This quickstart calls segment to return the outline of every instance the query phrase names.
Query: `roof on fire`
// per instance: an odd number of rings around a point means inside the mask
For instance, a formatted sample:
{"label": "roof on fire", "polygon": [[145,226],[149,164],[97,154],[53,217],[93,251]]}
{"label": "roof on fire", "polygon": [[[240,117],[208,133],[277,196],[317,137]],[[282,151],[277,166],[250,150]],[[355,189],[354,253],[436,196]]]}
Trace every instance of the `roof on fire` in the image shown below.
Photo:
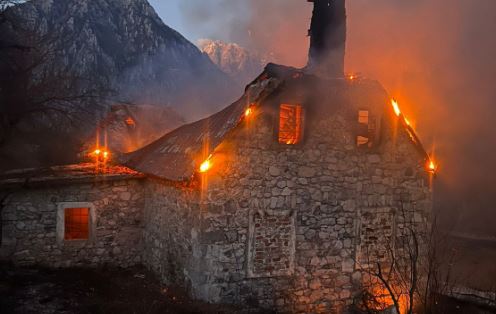
{"label": "roof on fire", "polygon": [[215,149],[223,140],[242,120],[245,111],[250,102],[258,102],[271,93],[284,78],[301,71],[296,69],[273,64],[269,64],[261,75],[247,86],[245,93],[240,99],[221,111],[206,118],[190,124],[185,125],[167,134],[153,143],[135,152],[126,155],[124,164],[143,173],[174,181],[184,181],[190,179],[194,174],[198,166],[198,158],[202,156],[205,145]]}
{"label": "roof on fire", "polygon": [[[262,74],[247,86],[244,94],[240,99],[221,111],[206,118],[190,124],[185,125],[165,135],[151,144],[131,153],[124,155],[123,164],[142,173],[171,181],[186,181],[191,179],[196,173],[200,163],[207,157],[209,151],[205,152],[205,147],[210,148],[210,153],[225,139],[227,135],[243,121],[244,112],[251,103],[260,103],[269,96],[286,80],[290,78],[297,78],[306,75],[303,70],[274,64],[268,64]],[[424,158],[429,158],[412,128],[403,123],[404,127],[417,149]]]}

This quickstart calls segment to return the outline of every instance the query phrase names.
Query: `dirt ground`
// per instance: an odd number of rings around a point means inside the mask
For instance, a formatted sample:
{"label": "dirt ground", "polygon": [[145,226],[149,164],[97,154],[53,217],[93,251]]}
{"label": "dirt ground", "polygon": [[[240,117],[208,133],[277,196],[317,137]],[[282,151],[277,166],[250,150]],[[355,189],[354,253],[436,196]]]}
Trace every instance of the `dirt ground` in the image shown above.
{"label": "dirt ground", "polygon": [[[256,311],[249,311],[228,306],[214,305],[192,300],[180,289],[161,286],[154,275],[142,268],[135,268],[126,270],[109,268],[93,269],[85,269],[73,268],[69,269],[17,268],[4,264],[0,264],[0,313],[12,314],[91,313],[99,314],[114,313],[124,314],[131,313],[141,314],[170,313],[226,314],[245,313],[265,313]],[[439,298],[438,313],[455,314],[485,314],[494,313],[494,310],[479,307],[475,305],[446,298]]]}
{"label": "dirt ground", "polygon": [[160,285],[152,274],[141,268],[125,270],[115,269],[71,269],[55,270],[35,268],[14,268],[8,265],[0,265],[0,313],[44,314],[53,313],[193,313],[240,313],[239,309],[223,306],[218,306],[190,300],[180,289],[166,288]]}

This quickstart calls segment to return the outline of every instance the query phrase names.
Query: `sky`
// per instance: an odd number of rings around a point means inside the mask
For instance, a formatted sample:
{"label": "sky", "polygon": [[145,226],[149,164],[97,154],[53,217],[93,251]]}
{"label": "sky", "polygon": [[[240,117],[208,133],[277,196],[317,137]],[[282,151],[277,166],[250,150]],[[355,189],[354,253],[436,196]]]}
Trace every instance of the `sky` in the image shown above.
{"label": "sky", "polygon": [[176,30],[189,40],[195,44],[198,40],[206,37],[206,34],[203,30],[203,28],[194,29],[186,26],[189,24],[185,20],[185,16],[182,12],[181,7],[181,3],[188,0],[149,0],[150,3],[155,9],[164,22],[170,27]]}
{"label": "sky", "polygon": [[149,0],[150,3],[155,9],[165,23],[169,26],[175,29],[181,33],[186,37],[191,40],[195,40],[195,35],[192,33],[184,33],[183,30],[184,30],[182,18],[179,7],[181,0]]}

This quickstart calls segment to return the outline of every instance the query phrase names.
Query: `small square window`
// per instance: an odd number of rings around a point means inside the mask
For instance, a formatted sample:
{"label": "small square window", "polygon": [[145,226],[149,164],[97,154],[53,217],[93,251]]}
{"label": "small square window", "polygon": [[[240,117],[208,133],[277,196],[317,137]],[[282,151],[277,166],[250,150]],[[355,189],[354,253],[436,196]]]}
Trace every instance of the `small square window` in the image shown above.
{"label": "small square window", "polygon": [[293,145],[297,144],[301,141],[303,132],[303,109],[301,105],[280,104],[279,123],[279,130],[278,139],[279,143],[289,145]]}
{"label": "small square window", "polygon": [[66,208],[64,211],[64,240],[85,240],[89,239],[89,208]]}

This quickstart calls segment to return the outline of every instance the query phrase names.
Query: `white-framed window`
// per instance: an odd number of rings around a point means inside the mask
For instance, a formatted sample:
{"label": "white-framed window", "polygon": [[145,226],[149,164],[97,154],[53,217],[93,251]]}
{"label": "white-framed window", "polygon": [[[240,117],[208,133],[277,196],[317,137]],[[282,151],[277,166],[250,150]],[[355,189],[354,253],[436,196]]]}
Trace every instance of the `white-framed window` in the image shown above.
{"label": "white-framed window", "polygon": [[94,203],[86,202],[63,202],[58,204],[57,209],[57,242],[62,243],[80,241],[91,241],[95,239],[96,233],[95,234],[96,218]]}

